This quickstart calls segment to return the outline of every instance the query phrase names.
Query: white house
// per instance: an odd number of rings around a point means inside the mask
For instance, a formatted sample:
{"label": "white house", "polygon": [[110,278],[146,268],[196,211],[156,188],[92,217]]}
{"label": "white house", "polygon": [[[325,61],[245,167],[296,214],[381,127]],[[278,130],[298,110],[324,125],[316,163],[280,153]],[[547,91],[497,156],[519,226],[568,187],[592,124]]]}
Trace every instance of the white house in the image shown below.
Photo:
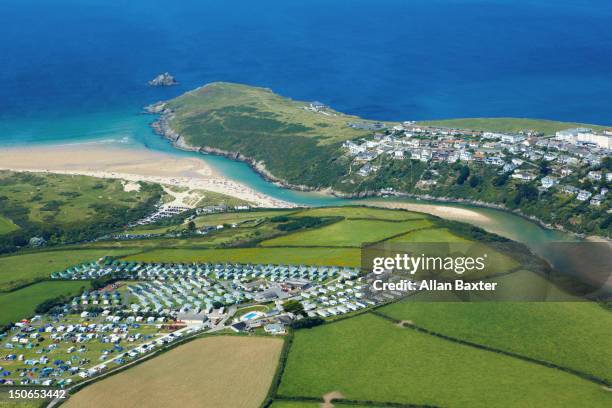
{"label": "white house", "polygon": [[501,137],[502,142],[515,144],[518,143],[523,142],[521,141],[525,140],[525,136],[521,135],[507,134],[502,134]]}
{"label": "white house", "polygon": [[526,181],[530,181],[535,179],[535,175],[532,173],[527,172],[523,171],[516,171],[512,174],[511,178]]}
{"label": "white house", "polygon": [[547,176],[546,176],[542,178],[541,183],[544,188],[550,188],[557,184],[557,179],[553,177]]}
{"label": "white house", "polygon": [[271,324],[268,324],[264,326],[264,331],[269,334],[277,335],[281,335],[286,333],[285,326],[281,323],[275,323]]}
{"label": "white house", "polygon": [[590,171],[587,176],[588,176],[588,178],[595,181],[599,181],[602,179],[602,175],[601,171]]}
{"label": "white house", "polygon": [[592,194],[589,192],[585,190],[580,190],[578,194],[577,199],[580,201],[584,201],[588,200],[591,196]]}
{"label": "white house", "polygon": [[604,197],[601,195],[595,195],[590,201],[590,205],[595,206],[600,206],[603,201]]}

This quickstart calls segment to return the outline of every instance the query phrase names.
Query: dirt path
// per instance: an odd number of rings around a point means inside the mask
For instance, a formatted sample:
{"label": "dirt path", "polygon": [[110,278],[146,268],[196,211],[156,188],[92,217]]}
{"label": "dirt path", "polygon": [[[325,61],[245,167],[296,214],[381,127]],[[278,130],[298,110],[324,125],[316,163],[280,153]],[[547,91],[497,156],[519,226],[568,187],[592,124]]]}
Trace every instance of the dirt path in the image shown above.
{"label": "dirt path", "polygon": [[414,325],[414,322],[410,320],[402,320],[397,323],[397,326],[403,328],[407,325]]}
{"label": "dirt path", "polygon": [[345,397],[338,391],[333,391],[323,395],[323,400],[325,401],[321,404],[321,408],[334,408],[334,403],[333,405],[332,401],[338,399],[342,399]]}

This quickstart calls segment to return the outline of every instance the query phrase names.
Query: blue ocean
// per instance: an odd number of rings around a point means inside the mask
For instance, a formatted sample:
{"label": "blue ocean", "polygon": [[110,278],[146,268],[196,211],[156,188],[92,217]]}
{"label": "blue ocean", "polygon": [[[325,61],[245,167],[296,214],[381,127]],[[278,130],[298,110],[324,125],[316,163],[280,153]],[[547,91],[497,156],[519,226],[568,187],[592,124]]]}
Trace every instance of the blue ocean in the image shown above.
{"label": "blue ocean", "polygon": [[[174,96],[211,81],[233,81],[271,88],[278,93],[297,99],[324,101],[339,110],[369,118],[387,120],[414,120],[464,117],[507,116],[540,118],[612,125],[612,2],[608,0],[283,0],[235,1],[184,0],[176,2],[153,0],[22,0],[3,3],[0,19],[0,145],[84,139],[128,140],[133,143],[156,144],[147,125],[151,118],[140,114],[144,105]],[[180,86],[165,89],[147,87],[147,80],[167,70],[180,81]]]}

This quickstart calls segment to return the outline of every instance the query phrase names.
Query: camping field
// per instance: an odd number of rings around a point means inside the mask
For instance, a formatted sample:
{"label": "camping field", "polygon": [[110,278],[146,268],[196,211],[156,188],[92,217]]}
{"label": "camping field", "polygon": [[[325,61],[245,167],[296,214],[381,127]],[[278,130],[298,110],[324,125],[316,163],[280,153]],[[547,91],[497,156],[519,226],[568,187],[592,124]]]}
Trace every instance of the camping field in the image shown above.
{"label": "camping field", "polygon": [[550,362],[612,381],[612,342],[609,329],[612,325],[612,314],[593,302],[467,302],[463,303],[403,301],[380,308],[379,312],[398,320],[408,320],[421,327],[450,336],[491,347]]}
{"label": "camping field", "polygon": [[10,290],[16,287],[33,282],[37,280],[49,278],[50,274],[84,262],[95,261],[104,256],[117,256],[130,254],[137,251],[129,249],[122,250],[120,249],[68,249],[66,250],[59,250],[27,253],[0,257],[0,291]]}
{"label": "camping field", "polygon": [[518,406],[558,407],[561,400],[565,406],[608,406],[612,399],[612,395],[601,386],[564,372],[503,355],[459,344],[402,327],[384,318],[368,314],[296,332],[278,392],[279,397],[320,397],[335,390],[350,400],[424,405],[485,407]]}
{"label": "camping field", "polygon": [[98,406],[110,408],[179,406],[176,401],[180,400],[180,406],[187,408],[258,408],[265,397],[276,369],[283,342],[279,339],[256,337],[219,336],[196,339],[120,373],[86,387],[71,397],[64,406],[70,408]]}
{"label": "camping field", "polygon": [[36,306],[46,300],[65,295],[77,295],[82,287],[89,287],[89,282],[85,281],[47,281],[38,283],[7,293],[0,293],[0,326],[4,325],[10,322],[14,322],[33,315]]}

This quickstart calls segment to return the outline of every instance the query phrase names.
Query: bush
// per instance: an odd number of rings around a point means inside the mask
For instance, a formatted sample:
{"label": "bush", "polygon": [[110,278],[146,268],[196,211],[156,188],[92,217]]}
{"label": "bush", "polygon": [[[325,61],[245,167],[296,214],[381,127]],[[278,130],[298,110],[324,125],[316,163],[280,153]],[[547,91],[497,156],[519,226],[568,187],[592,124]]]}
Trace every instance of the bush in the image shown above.
{"label": "bush", "polygon": [[480,184],[481,180],[481,178],[480,177],[476,175],[472,175],[469,179],[469,183],[470,187],[474,188],[478,186]]}
{"label": "bush", "polygon": [[309,317],[299,320],[295,321],[290,325],[294,329],[299,329],[316,327],[325,323],[325,320],[319,317]]}
{"label": "bush", "polygon": [[270,221],[276,223],[282,223],[286,222],[290,220],[290,218],[286,216],[275,216],[271,218],[270,217]]}
{"label": "bush", "polygon": [[35,309],[35,313],[39,314],[43,314],[47,313],[53,309],[57,307],[62,306],[69,302],[72,298],[69,296],[64,296],[60,296],[50,299],[44,301],[38,305],[37,305]]}
{"label": "bush", "polygon": [[465,165],[460,168],[460,173],[456,181],[456,184],[463,185],[464,183],[468,178],[470,174],[470,170],[468,166],[466,165]]}
{"label": "bush", "polygon": [[287,300],[283,305],[284,310],[290,313],[296,314],[301,314],[305,311],[302,305],[299,301],[295,300]]}
{"label": "bush", "polygon": [[277,226],[277,229],[283,231],[294,231],[299,229],[315,227],[323,223],[324,221],[322,218],[306,216],[305,217],[293,218],[288,222]]}

